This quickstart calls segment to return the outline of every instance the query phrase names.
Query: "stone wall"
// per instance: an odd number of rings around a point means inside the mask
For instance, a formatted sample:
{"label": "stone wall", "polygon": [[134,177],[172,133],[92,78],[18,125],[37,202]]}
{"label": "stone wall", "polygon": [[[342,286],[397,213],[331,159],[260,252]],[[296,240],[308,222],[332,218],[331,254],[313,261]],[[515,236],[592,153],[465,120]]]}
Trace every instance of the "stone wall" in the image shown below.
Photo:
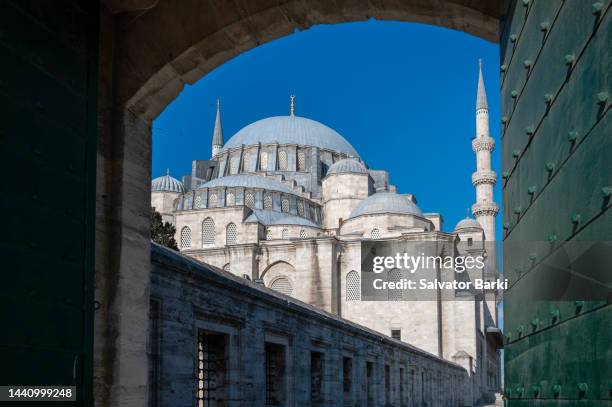
{"label": "stone wall", "polygon": [[[162,405],[193,406],[195,402],[198,371],[198,346],[203,343],[204,332],[210,338],[220,338],[224,354],[223,365],[217,365],[217,402],[224,400],[226,406],[243,406],[264,405],[267,397],[281,398],[286,406],[338,406],[343,405],[364,406],[370,396],[370,405],[443,406],[461,406],[469,382],[466,369],[431,354],[320,310],[233,275],[203,264],[157,245],[152,245],[151,326],[148,346],[150,375],[149,397],[157,398]],[[265,366],[275,354],[268,350],[283,349],[284,361],[281,366],[276,365],[275,376],[271,377]],[[320,395],[320,403],[312,403],[310,397]],[[273,393],[269,390],[272,382],[277,383]]]}

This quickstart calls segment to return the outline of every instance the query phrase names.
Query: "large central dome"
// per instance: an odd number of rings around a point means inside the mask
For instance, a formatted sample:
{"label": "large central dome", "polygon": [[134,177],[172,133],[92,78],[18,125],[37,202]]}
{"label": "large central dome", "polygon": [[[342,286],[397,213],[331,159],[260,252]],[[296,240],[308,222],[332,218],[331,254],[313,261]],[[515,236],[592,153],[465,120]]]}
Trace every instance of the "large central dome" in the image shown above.
{"label": "large central dome", "polygon": [[321,123],[310,119],[291,115],[292,116],[279,116],[267,118],[257,121],[241,129],[224,144],[222,151],[243,145],[270,144],[292,144],[317,147],[356,157],[360,157],[350,143],[337,132]]}

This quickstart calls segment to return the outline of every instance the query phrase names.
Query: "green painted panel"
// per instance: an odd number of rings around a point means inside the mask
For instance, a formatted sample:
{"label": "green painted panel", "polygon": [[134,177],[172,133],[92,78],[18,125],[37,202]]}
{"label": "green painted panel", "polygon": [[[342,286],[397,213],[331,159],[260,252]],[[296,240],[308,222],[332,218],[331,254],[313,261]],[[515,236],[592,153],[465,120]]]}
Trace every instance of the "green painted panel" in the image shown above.
{"label": "green painted panel", "polygon": [[[612,26],[609,2],[521,0],[514,3],[511,20],[501,38],[509,38],[511,30],[519,30],[516,42],[503,42],[502,57],[508,66],[502,74],[502,110],[507,118],[502,141],[504,178],[504,223],[508,228],[504,235],[504,272],[513,284],[504,296],[505,364],[505,389],[509,397],[509,406],[589,406],[612,405],[612,355],[610,348],[612,329],[612,305],[605,301],[535,301],[545,293],[559,287],[564,282],[549,278],[540,261],[567,255],[567,260],[576,259],[571,250],[577,242],[612,241],[612,214],[610,199],[602,194],[602,187],[612,186],[612,119],[609,113],[610,101],[601,103],[599,95],[612,92],[612,80],[609,71],[612,61]],[[517,244],[525,248],[520,255],[509,250]],[[575,58],[568,66],[564,56],[574,54]],[[597,268],[585,269],[593,276]],[[525,59],[530,59],[529,69],[525,69]],[[543,32],[541,22],[550,23]],[[512,98],[512,89],[517,91],[516,98]]]}

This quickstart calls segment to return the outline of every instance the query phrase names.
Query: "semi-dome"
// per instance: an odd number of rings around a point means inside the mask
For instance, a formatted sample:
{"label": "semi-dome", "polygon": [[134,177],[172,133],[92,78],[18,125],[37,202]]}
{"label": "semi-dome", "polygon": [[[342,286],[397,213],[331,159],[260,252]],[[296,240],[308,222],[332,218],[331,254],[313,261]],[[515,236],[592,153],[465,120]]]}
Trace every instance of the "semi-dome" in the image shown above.
{"label": "semi-dome", "polygon": [[200,188],[231,187],[258,188],[292,194],[296,195],[296,192],[279,182],[272,179],[257,175],[243,174],[238,175],[233,175],[216,178],[197,187]]}
{"label": "semi-dome", "polygon": [[476,228],[481,229],[482,229],[482,227],[478,221],[472,218],[468,217],[465,218],[460,221],[459,221],[455,227],[455,231],[462,229]]}
{"label": "semi-dome", "polygon": [[402,196],[393,192],[379,192],[370,196],[358,204],[351,213],[350,218],[352,218],[363,215],[380,214],[401,214],[422,216],[422,212],[413,202]]}
{"label": "semi-dome", "polygon": [[346,159],[342,159],[336,162],[330,166],[327,172],[327,175],[335,174],[348,173],[367,174],[367,169],[363,164],[357,160],[352,158],[348,158]]}
{"label": "semi-dome", "polygon": [[277,211],[255,209],[251,215],[245,220],[245,223],[260,223],[265,226],[280,225],[291,225],[306,226],[316,228],[320,228],[320,226],[307,219],[286,213],[276,212]]}
{"label": "semi-dome", "polygon": [[167,192],[171,192],[184,193],[184,188],[183,183],[169,175],[169,170],[166,175],[161,177],[156,178],[152,180],[151,187],[152,191]]}
{"label": "semi-dome", "polygon": [[262,119],[246,126],[240,130],[224,144],[222,151],[246,145],[267,144],[293,144],[307,146],[312,146],[334,151],[352,156],[358,157],[357,153],[350,143],[334,130],[317,121],[302,117],[292,115],[288,116],[279,116]]}

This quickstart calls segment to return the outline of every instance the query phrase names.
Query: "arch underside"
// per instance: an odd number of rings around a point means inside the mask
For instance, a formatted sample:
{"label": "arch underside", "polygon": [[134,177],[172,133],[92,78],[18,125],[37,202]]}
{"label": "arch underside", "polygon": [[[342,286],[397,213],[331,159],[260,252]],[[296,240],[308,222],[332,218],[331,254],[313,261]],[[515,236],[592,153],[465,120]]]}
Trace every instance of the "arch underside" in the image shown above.
{"label": "arch underside", "polygon": [[112,10],[119,15],[117,28],[122,38],[115,49],[120,55],[118,77],[122,82],[117,96],[134,114],[148,121],[154,119],[180,92],[185,84],[192,84],[209,72],[230,59],[254,47],[315,25],[362,21],[371,19],[425,23],[463,31],[490,41],[498,42],[499,20],[505,1],[475,0],[410,0],[386,1],[346,0],[342,1],[314,0],[291,1],[261,0],[248,2],[184,0],[179,2],[163,1],[133,1],[123,6],[112,0],[106,0]]}

